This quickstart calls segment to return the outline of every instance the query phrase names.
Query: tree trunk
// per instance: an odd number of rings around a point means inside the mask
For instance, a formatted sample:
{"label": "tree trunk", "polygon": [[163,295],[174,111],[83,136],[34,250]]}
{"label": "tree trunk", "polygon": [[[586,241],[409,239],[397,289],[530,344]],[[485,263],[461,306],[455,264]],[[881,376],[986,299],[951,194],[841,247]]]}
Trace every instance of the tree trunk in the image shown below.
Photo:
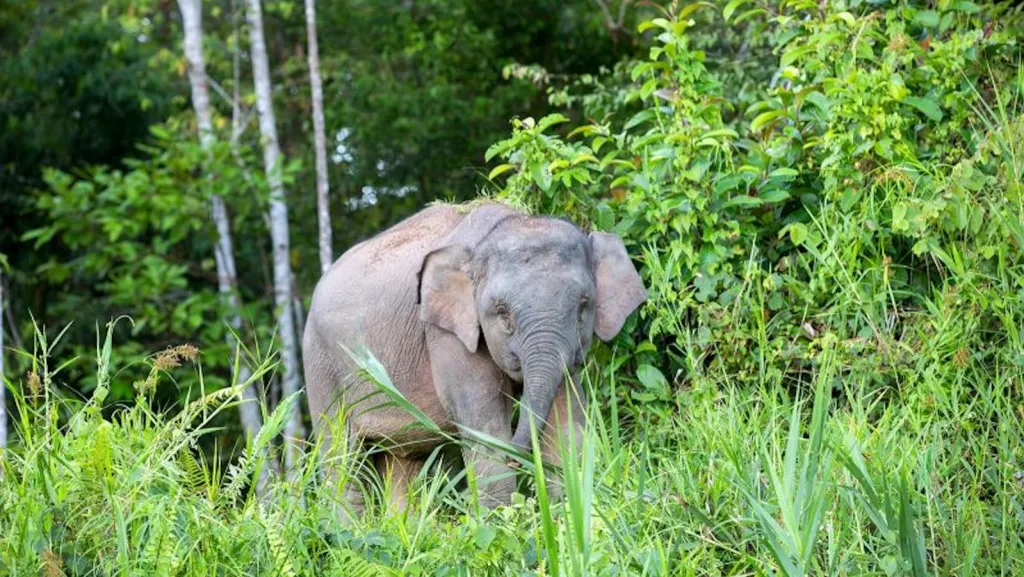
{"label": "tree trunk", "polygon": [[[280,166],[280,153],[272,101],[271,83],[263,27],[260,0],[247,0],[247,18],[250,30],[250,47],[265,168],[270,195],[270,224],[274,266],[274,296],[282,349],[282,399],[300,389],[298,368],[298,345],[293,314],[288,213]],[[297,442],[305,436],[301,419],[301,410],[296,410],[285,426],[285,467],[291,475],[298,455]]]}
{"label": "tree trunk", "polygon": [[[6,387],[4,379],[4,363],[3,322],[4,314],[3,272],[0,268],[0,450],[4,449],[7,445],[7,417],[5,401],[6,393]],[[2,469],[0,469],[0,475],[2,475]]]}
{"label": "tree trunk", "polygon": [[328,180],[322,81],[319,64],[315,0],[305,0],[305,8],[308,44],[308,55],[314,134],[317,198],[321,270],[324,274],[332,263],[332,231],[328,196],[329,184]]}
{"label": "tree trunk", "polygon": [[[214,141],[212,117],[202,44],[202,23],[201,0],[179,0],[183,21],[185,55],[188,61],[193,107],[196,113],[200,142],[203,149],[207,151]],[[240,335],[243,327],[237,290],[237,278],[229,216],[223,199],[214,193],[211,197],[211,216],[217,232],[217,241],[215,251],[219,291],[228,311],[226,321],[236,334]],[[254,438],[262,426],[262,415],[256,393],[251,386],[243,389],[243,402],[239,409],[242,426],[249,438]],[[252,374],[247,365],[240,363],[238,374],[233,376],[237,382],[246,382]],[[265,472],[257,482],[261,492],[267,480]],[[229,334],[226,338],[229,347],[234,348],[233,337]]]}

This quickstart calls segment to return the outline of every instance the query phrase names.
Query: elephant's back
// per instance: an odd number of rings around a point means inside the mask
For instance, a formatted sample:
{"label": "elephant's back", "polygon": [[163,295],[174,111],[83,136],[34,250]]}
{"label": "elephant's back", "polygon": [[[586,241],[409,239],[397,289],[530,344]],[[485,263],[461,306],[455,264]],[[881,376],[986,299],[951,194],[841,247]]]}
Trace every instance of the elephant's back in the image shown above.
{"label": "elephant's back", "polygon": [[[338,345],[342,344],[352,350],[367,347],[386,368],[393,383],[423,409],[433,417],[444,419],[434,393],[417,301],[418,275],[424,257],[459,224],[464,215],[452,206],[436,205],[427,208],[346,251],[323,276],[314,292],[307,324],[306,342],[321,349],[321,356],[329,357],[335,366],[333,382],[308,383],[311,411],[322,409],[313,405],[326,404],[332,389],[342,386],[339,380],[349,380],[354,367]],[[376,428],[373,422],[366,422],[361,428]],[[372,421],[384,416],[377,414]]]}
{"label": "elephant's back", "polygon": [[[381,232],[373,237],[351,247],[332,266],[318,284],[314,296],[314,304],[320,292],[329,293],[325,307],[330,308],[339,302],[340,293],[350,293],[341,302],[364,298],[378,303],[383,293],[401,289],[407,291],[417,285],[417,276],[423,259],[464,217],[452,206],[438,205],[429,207]],[[367,287],[377,287],[376,291],[365,293]]]}

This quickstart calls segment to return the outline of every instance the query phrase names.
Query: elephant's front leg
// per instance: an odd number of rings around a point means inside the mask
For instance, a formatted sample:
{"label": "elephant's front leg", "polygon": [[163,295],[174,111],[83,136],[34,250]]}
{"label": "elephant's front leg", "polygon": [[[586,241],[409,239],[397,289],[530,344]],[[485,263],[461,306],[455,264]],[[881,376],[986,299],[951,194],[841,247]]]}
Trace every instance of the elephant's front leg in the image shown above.
{"label": "elephant's front leg", "polygon": [[425,464],[425,459],[407,456],[399,456],[386,452],[376,456],[376,467],[382,479],[386,479],[385,484],[389,489],[388,504],[392,514],[404,513],[408,507],[411,487],[413,482]]}
{"label": "elephant's front leg", "polygon": [[476,477],[479,503],[488,509],[508,502],[516,487],[515,471],[507,465],[508,459],[498,451],[473,441],[472,430],[509,444],[512,438],[511,423],[512,397],[511,382],[484,352],[470,353],[456,336],[428,325],[426,335],[430,357],[432,377],[440,400],[467,442],[462,454],[467,467],[471,467]]}
{"label": "elephant's front leg", "polygon": [[[569,456],[570,447],[574,449],[574,456],[577,461],[581,458],[583,450],[584,433],[586,422],[586,398],[578,377],[574,377],[569,387],[562,386],[556,395],[539,439],[542,456],[546,462],[558,466],[563,463],[563,455]],[[550,498],[555,501],[561,498],[563,483],[560,479],[550,479],[546,484]],[[568,444],[571,437],[574,444]]]}

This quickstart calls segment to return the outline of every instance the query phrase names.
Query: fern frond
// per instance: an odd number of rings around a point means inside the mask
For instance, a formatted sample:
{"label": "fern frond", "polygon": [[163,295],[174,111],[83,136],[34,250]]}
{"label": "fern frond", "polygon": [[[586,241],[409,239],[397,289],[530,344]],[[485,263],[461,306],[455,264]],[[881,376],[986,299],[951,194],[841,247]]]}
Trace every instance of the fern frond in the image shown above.
{"label": "fern frond", "polygon": [[260,523],[263,527],[266,535],[275,569],[274,574],[286,577],[295,577],[296,575],[289,558],[287,547],[284,540],[281,535],[277,530],[279,520],[269,515],[261,504],[258,508],[258,514]]}
{"label": "fern frond", "polygon": [[397,577],[399,572],[389,567],[369,561],[356,552],[349,549],[336,549],[331,551],[330,556],[331,565],[328,575],[340,577]]}
{"label": "fern frond", "polygon": [[240,496],[244,485],[248,482],[258,462],[258,456],[262,455],[272,439],[281,433],[301,395],[302,391],[297,391],[281,401],[278,406],[266,420],[250,446],[245,451],[236,464],[231,466],[228,472],[228,483],[222,493],[229,503],[234,501]]}

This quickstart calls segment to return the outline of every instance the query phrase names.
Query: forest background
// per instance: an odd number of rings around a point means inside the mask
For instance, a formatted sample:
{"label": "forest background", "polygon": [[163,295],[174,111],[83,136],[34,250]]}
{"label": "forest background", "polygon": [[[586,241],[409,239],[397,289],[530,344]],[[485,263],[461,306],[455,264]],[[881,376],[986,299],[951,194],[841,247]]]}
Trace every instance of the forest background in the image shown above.
{"label": "forest background", "polygon": [[[55,567],[74,575],[99,567],[111,575],[166,561],[178,571],[315,572],[339,566],[337,528],[325,522],[307,469],[310,456],[295,341],[327,247],[332,257],[429,203],[491,196],[624,237],[651,295],[617,339],[591,355],[592,410],[602,426],[562,517],[553,516],[541,490],[494,521],[452,521],[467,501],[454,486],[426,486],[420,503],[440,529],[431,539],[409,541],[410,522],[379,513],[339,542],[374,568],[456,575],[468,571],[550,574],[735,574],[765,570],[788,574],[1016,574],[1024,554],[1024,433],[1014,423],[1024,415],[1024,258],[1024,49],[1024,12],[1012,3],[930,0],[643,2],[621,1],[318,0],[314,14],[318,59],[312,60],[307,1],[29,0],[0,4],[0,291],[5,471],[0,529],[0,568]],[[159,459],[130,461],[142,439],[179,448],[181,434],[192,444],[172,486],[197,500],[181,507],[233,507],[161,528],[150,519],[160,491],[122,505],[141,514],[119,518],[87,472],[99,465],[116,495],[114,471],[165,470]],[[95,520],[75,544],[56,528],[85,513]],[[223,403],[196,428],[181,421],[195,404]],[[145,556],[159,530],[175,536],[167,558]],[[96,509],[60,509],[90,486]],[[38,468],[65,478],[63,494],[31,472]],[[203,76],[186,38],[199,29]],[[206,114],[195,95],[198,77],[208,86]],[[322,122],[317,119],[313,86],[322,81]],[[318,125],[325,127],[324,163],[317,163]],[[310,506],[288,513],[297,490]],[[279,510],[252,495],[278,495]],[[247,554],[228,556],[234,538]],[[12,512],[29,498],[41,507]]]}

